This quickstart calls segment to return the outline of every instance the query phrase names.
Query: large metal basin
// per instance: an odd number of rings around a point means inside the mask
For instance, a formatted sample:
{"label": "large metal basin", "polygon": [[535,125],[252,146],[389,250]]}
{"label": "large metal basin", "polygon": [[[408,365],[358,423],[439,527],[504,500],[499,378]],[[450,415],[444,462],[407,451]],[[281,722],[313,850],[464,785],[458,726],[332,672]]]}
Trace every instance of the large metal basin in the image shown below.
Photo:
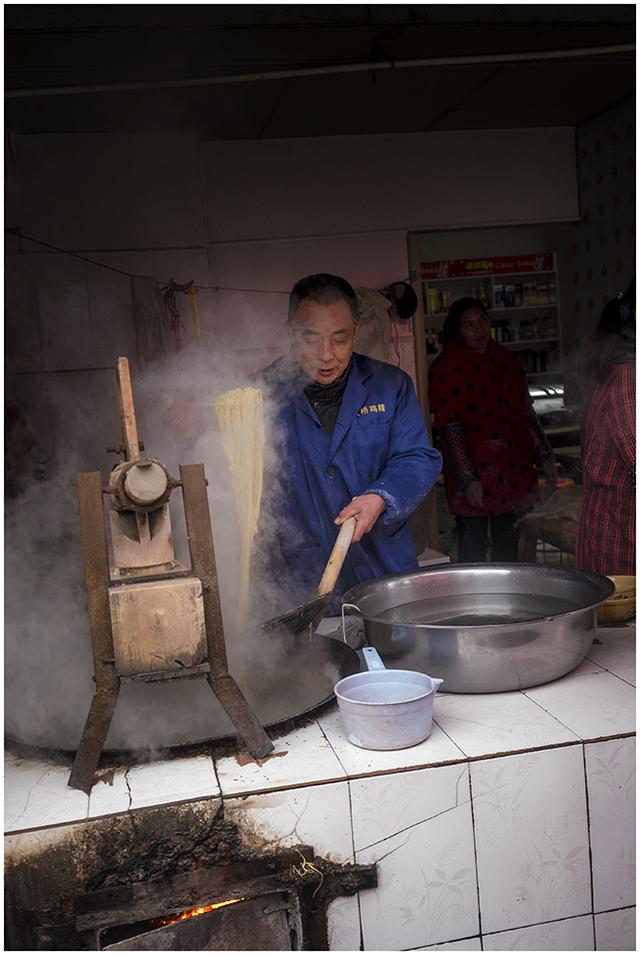
{"label": "large metal basin", "polygon": [[597,606],[612,594],[615,586],[605,575],[534,564],[460,564],[434,567],[374,580],[351,589],[343,597],[344,612],[361,613],[367,642],[378,650],[388,668],[415,669],[443,679],[442,692],[477,693],[506,691],[535,686],[557,679],[575,668],[584,659],[595,637]]}

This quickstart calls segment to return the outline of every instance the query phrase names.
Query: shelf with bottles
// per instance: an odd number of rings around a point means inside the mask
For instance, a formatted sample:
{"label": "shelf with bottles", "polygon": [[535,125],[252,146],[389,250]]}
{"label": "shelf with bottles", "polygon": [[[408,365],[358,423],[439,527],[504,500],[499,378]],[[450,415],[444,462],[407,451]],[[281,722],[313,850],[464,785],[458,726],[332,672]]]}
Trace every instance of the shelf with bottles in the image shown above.
{"label": "shelf with bottles", "polygon": [[[552,343],[533,341],[526,343],[527,347],[517,348],[517,354],[527,376],[551,374],[557,375],[562,373],[562,354],[559,339]],[[525,346],[525,342],[516,344]],[[505,343],[506,348],[510,346]]]}
{"label": "shelf with bottles", "polygon": [[425,318],[426,346],[428,361],[433,360],[442,349],[442,327],[452,303],[465,296],[477,299],[486,310],[492,321],[492,335],[497,342],[516,352],[530,377],[562,373],[561,316],[557,293],[556,257],[554,253],[546,252],[471,259],[446,260],[421,263],[422,286]]}
{"label": "shelf with bottles", "polygon": [[511,312],[543,307],[557,309],[558,305],[555,272],[543,272],[539,273],[490,276],[456,279],[435,279],[423,280],[423,298],[425,315],[432,318],[439,318],[446,315],[452,303],[461,297],[469,296],[478,300],[489,311]]}
{"label": "shelf with bottles", "polygon": [[537,307],[531,317],[524,318],[521,313],[515,316],[508,315],[502,310],[493,310],[489,312],[492,319],[493,334],[496,341],[504,345],[526,344],[532,342],[558,342],[560,338],[560,331],[558,317],[554,309]]}

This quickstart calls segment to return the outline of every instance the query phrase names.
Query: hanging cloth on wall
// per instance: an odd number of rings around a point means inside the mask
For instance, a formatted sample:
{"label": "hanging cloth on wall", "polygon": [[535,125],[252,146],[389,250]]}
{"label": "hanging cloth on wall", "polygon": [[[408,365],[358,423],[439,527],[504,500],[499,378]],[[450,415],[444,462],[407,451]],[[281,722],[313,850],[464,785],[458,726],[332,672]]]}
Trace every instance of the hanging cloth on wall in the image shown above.
{"label": "hanging cloth on wall", "polygon": [[392,303],[379,291],[363,288],[356,289],[360,319],[360,329],[356,346],[357,351],[379,360],[389,361],[389,353],[391,329],[390,314]]}
{"label": "hanging cloth on wall", "polygon": [[156,279],[149,276],[132,276],[130,278],[134,324],[136,339],[136,351],[138,363],[141,365],[166,356],[168,352],[167,342],[171,329],[169,318],[163,297]]}

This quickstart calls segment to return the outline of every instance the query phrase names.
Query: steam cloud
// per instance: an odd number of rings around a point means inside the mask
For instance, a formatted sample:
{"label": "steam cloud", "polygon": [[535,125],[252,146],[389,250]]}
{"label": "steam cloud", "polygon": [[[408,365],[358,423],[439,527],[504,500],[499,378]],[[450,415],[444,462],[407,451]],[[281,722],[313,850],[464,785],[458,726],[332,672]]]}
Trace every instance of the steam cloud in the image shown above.
{"label": "steam cloud", "polygon": [[[54,473],[45,481],[30,484],[17,500],[8,502],[6,517],[6,661],[5,726],[8,737],[38,746],[76,750],[93,695],[93,663],[84,584],[75,478],[76,472],[100,470],[104,484],[118,458],[94,451],[120,441],[115,373],[94,385],[81,412],[76,404],[59,412],[52,442],[60,448]],[[293,715],[282,702],[287,690],[286,645],[262,632],[258,622],[294,606],[291,593],[274,594],[264,581],[252,579],[255,620],[242,622],[236,615],[240,554],[235,503],[212,400],[227,389],[247,385],[247,367],[240,372],[202,349],[190,347],[142,371],[132,370],[134,397],[140,438],[145,442],[145,455],[159,459],[176,478],[180,464],[203,463],[208,481],[216,558],[230,668],[265,723]],[[194,742],[234,732],[232,726],[204,679],[182,679],[166,683],[122,685],[105,749],[140,749]],[[176,559],[189,566],[181,492],[175,491],[170,504]],[[265,406],[266,443],[265,471],[273,464],[278,441],[268,430],[272,415]],[[264,488],[260,522],[271,521],[269,487]],[[91,409],[106,409],[113,426],[105,426]],[[299,700],[308,700],[304,680],[296,686]],[[313,595],[298,594],[297,604]]]}

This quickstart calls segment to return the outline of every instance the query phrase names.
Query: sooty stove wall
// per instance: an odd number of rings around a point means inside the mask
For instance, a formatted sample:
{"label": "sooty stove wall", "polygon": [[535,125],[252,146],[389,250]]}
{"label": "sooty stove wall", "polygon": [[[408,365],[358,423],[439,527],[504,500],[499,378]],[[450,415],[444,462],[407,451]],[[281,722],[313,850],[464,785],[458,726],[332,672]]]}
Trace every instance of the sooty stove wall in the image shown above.
{"label": "sooty stove wall", "polygon": [[[222,799],[205,800],[146,809],[77,824],[8,836],[5,844],[6,950],[327,950],[327,907],[334,898],[376,886],[375,866],[336,865],[314,855],[312,847],[302,846],[267,852],[242,840],[235,825],[225,820]],[[209,906],[234,898],[242,901],[165,925],[161,920],[197,907]]]}

